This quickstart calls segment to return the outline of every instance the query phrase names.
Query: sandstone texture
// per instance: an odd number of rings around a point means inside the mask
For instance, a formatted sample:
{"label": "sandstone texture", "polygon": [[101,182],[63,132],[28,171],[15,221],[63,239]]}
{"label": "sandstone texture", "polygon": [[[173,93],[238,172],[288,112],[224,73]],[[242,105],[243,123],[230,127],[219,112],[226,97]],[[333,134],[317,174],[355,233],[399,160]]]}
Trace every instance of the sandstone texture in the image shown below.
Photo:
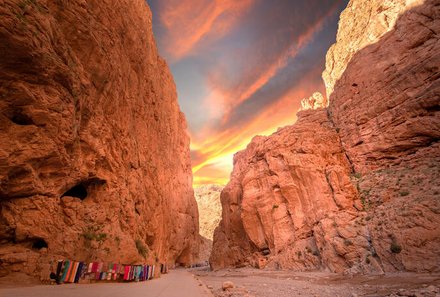
{"label": "sandstone texture", "polygon": [[[368,249],[368,242],[363,238],[369,234],[366,228],[358,229],[358,208],[362,207],[357,195],[356,187],[350,180],[351,167],[343,149],[338,135],[327,115],[327,109],[299,112],[297,124],[283,128],[269,137],[256,136],[245,150],[234,155],[234,169],[230,181],[221,194],[223,212],[221,224],[216,230],[211,261],[214,268],[235,265],[252,265],[263,269],[270,259],[277,268],[310,269],[324,265],[337,270],[349,260],[353,264],[360,262],[357,251],[344,244],[344,240],[352,240]],[[347,254],[346,259],[338,257],[338,252]],[[342,233],[345,237],[334,237],[338,233]]]}
{"label": "sandstone texture", "polygon": [[326,89],[327,98],[329,98],[333,91],[336,83],[342,75],[356,52],[369,45],[377,42],[386,33],[393,29],[397,20],[405,11],[423,3],[425,0],[371,0],[365,1],[355,0],[351,0],[344,11],[341,13],[339,26],[336,39],[338,41],[330,47],[326,57],[326,67],[323,73],[323,77]]}
{"label": "sandstone texture", "polygon": [[[336,85],[330,100],[329,111],[333,122],[339,129],[340,138],[348,157],[352,163],[361,200],[370,220],[366,223],[370,231],[376,253],[381,260],[384,270],[437,271],[440,267],[440,168],[440,2],[431,0],[404,13],[397,22],[393,30],[383,36],[379,42],[365,48],[357,53]],[[390,245],[396,247],[395,253],[390,253]]]}
{"label": "sandstone texture", "polygon": [[80,261],[99,261],[128,264],[133,263],[177,262],[188,264],[194,260],[198,249],[198,214],[196,202],[193,196],[189,149],[189,142],[184,115],[179,110],[174,82],[167,65],[158,55],[152,31],[151,13],[144,0],[64,1],[3,0],[0,9],[0,189],[0,277],[16,271],[36,275],[51,261],[62,258]]}
{"label": "sandstone texture", "polygon": [[200,235],[199,236],[199,249],[197,257],[195,263],[196,266],[207,266],[209,262],[210,255],[211,255],[213,241],[211,240],[213,239],[209,239]]}
{"label": "sandstone texture", "polygon": [[[298,270],[327,269],[334,272],[357,273],[377,273],[397,271],[430,272],[440,271],[440,147],[438,142],[440,135],[440,2],[431,0],[402,12],[393,26],[372,44],[365,46],[357,40],[366,37],[373,28],[363,27],[361,35],[344,38],[338,32],[338,42],[329,52],[338,48],[343,56],[352,56],[334,87],[328,109],[300,111],[296,124],[282,129],[268,137],[255,137],[245,150],[236,154],[230,182],[221,193],[222,220],[215,232],[211,263],[213,268],[247,265]],[[339,32],[356,32],[354,21],[373,25],[382,14],[376,13],[364,15],[352,9],[358,5],[370,5],[373,12],[377,1],[360,1],[352,0],[340,19]],[[385,1],[392,7],[399,7],[400,1]],[[358,42],[359,48],[349,46]],[[332,83],[324,75],[327,84]]]}
{"label": "sandstone texture", "polygon": [[309,98],[305,98],[301,100],[301,106],[300,111],[313,109],[312,110],[320,108],[324,108],[328,106],[328,101],[320,92],[316,92],[313,94]]}

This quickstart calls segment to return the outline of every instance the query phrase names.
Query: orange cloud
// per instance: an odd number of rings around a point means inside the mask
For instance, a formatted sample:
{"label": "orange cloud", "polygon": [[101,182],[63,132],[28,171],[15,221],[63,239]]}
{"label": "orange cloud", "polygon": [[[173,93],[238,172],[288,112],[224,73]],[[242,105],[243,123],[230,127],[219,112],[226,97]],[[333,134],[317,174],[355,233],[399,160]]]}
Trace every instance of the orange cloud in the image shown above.
{"label": "orange cloud", "polygon": [[256,135],[269,135],[273,133],[280,127],[292,124],[296,121],[296,113],[299,107],[299,100],[310,95],[310,94],[318,89],[322,89],[322,85],[318,86],[308,82],[312,81],[311,77],[321,70],[319,69],[311,72],[301,80],[298,86],[293,88],[281,98],[275,102],[254,118],[243,126],[235,126],[218,133],[214,131],[206,132],[212,136],[198,143],[193,137],[193,148],[200,154],[198,160],[193,160],[194,185],[198,185],[212,183],[226,184],[229,178],[229,175],[232,170],[232,163],[233,155],[238,151],[245,149],[251,140]]}
{"label": "orange cloud", "polygon": [[175,59],[179,59],[187,55],[201,42],[203,38],[219,38],[228,32],[234,25],[238,21],[240,16],[251,7],[253,0],[217,0],[213,1],[201,0],[165,0],[161,1],[161,9],[160,18],[162,23],[168,31],[165,40],[166,51]]}
{"label": "orange cloud", "polygon": [[[210,183],[226,184],[232,169],[233,154],[245,148],[255,135],[270,135],[280,127],[295,123],[300,98],[307,97],[315,91],[323,89],[323,85],[317,81],[323,69],[308,69],[305,62],[297,63],[300,55],[309,59],[316,51],[315,46],[309,55],[303,50],[310,44],[320,43],[315,37],[323,28],[327,19],[335,13],[342,1],[326,1],[324,6],[319,0],[309,1],[304,0],[294,4],[288,0],[283,1],[284,5],[277,5],[272,11],[265,1],[247,0],[156,0],[159,14],[161,38],[161,48],[172,62],[179,60],[190,55],[201,64],[217,60],[219,64],[200,67],[203,78],[188,82],[191,87],[178,94],[184,94],[187,101],[192,100],[191,95],[193,85],[203,86],[203,103],[201,96],[196,97],[197,107],[203,114],[192,113],[197,124],[192,126],[194,130],[191,136],[191,148],[194,178],[194,185]],[[301,81],[292,82],[295,86],[289,85],[289,79],[294,79],[301,76]],[[292,61],[297,64],[292,71],[286,68]],[[299,8],[290,14],[288,7]],[[226,44],[212,43],[219,39]],[[209,47],[210,43],[221,47]],[[299,15],[304,9],[306,16]],[[184,62],[174,67],[183,67]],[[201,48],[210,50],[202,52]],[[255,15],[260,18],[249,18]],[[249,23],[249,19],[255,20]]]}
{"label": "orange cloud", "polygon": [[[238,105],[251,98],[254,94],[268,83],[271,79],[275,77],[277,73],[288,65],[289,60],[295,58],[300,51],[312,41],[316,33],[322,30],[324,24],[327,19],[334,14],[338,7],[339,3],[335,1],[335,4],[316,22],[301,35],[300,35],[292,46],[287,48],[278,55],[270,65],[263,65],[264,69],[253,69],[249,75],[254,75],[256,72],[261,74],[248,85],[240,85],[232,90],[227,89],[223,89],[215,82],[215,78],[223,76],[217,73],[211,73],[209,77],[210,77],[211,88],[217,93],[217,96],[211,97],[217,100],[215,103],[216,105],[221,104],[224,108],[223,122],[227,121],[232,110]],[[250,80],[246,79],[242,80],[246,82]],[[216,69],[221,69],[221,67],[216,67]]]}

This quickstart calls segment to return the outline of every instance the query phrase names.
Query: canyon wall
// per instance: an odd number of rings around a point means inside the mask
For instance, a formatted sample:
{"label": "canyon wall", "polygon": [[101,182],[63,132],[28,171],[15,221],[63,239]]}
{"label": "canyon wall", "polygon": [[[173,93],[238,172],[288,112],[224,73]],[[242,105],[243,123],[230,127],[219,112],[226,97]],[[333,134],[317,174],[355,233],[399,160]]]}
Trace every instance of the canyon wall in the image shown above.
{"label": "canyon wall", "polygon": [[[222,192],[222,220],[215,232],[211,263],[213,268],[247,265],[297,270],[328,269],[335,272],[364,273],[398,271],[439,272],[440,226],[440,108],[440,5],[437,1],[429,0],[416,7],[412,1],[386,1],[387,6],[396,8],[401,4],[409,6],[401,8],[394,25],[381,32],[374,44],[352,47],[369,34],[370,26],[365,27],[359,36],[338,34],[337,44],[330,50],[330,56],[335,58],[335,48],[344,57],[351,56],[339,78],[328,80],[325,73],[332,73],[335,69],[327,69],[323,76],[327,86],[334,86],[329,99],[330,105],[325,109],[299,111],[297,124],[282,129],[268,137],[255,137],[245,150],[236,154],[230,182]],[[375,24],[382,13],[364,14],[351,8],[361,5],[372,5],[366,10],[375,12],[378,1],[362,1],[352,0],[341,16],[338,32],[357,32],[358,23]],[[327,66],[336,67],[327,57]]]}
{"label": "canyon wall", "polygon": [[158,55],[152,31],[152,15],[144,0],[64,1],[43,1],[4,0],[0,8],[0,144],[0,277],[16,271],[34,275],[49,265],[51,261],[64,258],[80,261],[102,261],[115,263],[192,263],[198,251],[198,211],[192,188],[192,178],[186,121],[178,106],[175,85],[167,65]]}
{"label": "canyon wall", "polygon": [[327,98],[329,98],[333,91],[336,83],[341,77],[355,53],[369,45],[378,42],[381,37],[386,33],[392,30],[401,14],[410,9],[418,5],[422,4],[425,0],[369,0],[367,1],[351,0],[348,4],[346,9],[341,13],[339,25],[336,38],[336,43],[331,46],[326,55],[326,67],[323,73],[323,78],[325,85]]}
{"label": "canyon wall", "polygon": [[295,269],[310,269],[321,266],[321,261],[331,260],[325,264],[339,271],[346,261],[334,256],[341,250],[346,253],[352,252],[351,259],[354,264],[357,260],[357,255],[345,247],[343,238],[333,238],[337,232],[344,232],[349,239],[360,241],[368,250],[368,243],[362,239],[368,235],[365,228],[358,230],[358,209],[362,207],[350,178],[351,169],[350,164],[341,146],[339,137],[324,109],[299,112],[296,125],[283,128],[269,137],[255,137],[245,150],[236,154],[234,158],[234,168],[230,182],[223,191],[221,195],[223,211],[220,227],[215,230],[214,245],[211,261],[214,268],[232,265],[244,265],[249,264],[259,267],[265,267],[269,259],[275,267]]}

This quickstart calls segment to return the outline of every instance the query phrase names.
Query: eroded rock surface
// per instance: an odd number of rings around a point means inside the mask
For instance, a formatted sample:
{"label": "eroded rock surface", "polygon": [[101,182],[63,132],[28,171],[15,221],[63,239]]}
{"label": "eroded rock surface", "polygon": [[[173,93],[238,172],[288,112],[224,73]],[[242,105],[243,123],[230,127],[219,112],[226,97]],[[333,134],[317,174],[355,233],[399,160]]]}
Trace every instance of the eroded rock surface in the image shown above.
{"label": "eroded rock surface", "polygon": [[[232,265],[242,265],[249,264],[259,267],[265,267],[269,258],[276,267],[295,269],[311,269],[323,265],[332,267],[336,272],[344,269],[346,260],[337,255],[343,254],[354,263],[359,262],[359,257],[353,245],[368,251],[368,231],[364,228],[357,228],[358,210],[361,206],[355,185],[350,180],[351,166],[342,148],[338,134],[329,119],[325,108],[317,111],[304,111],[298,114],[299,118],[294,126],[285,127],[269,137],[255,137],[245,150],[236,154],[234,158],[234,168],[230,182],[221,194],[223,211],[220,227],[216,229],[213,253],[211,259],[214,268]],[[349,240],[352,242],[351,246],[343,243]],[[343,233],[342,237],[335,237],[339,233]]]}
{"label": "eroded rock surface", "polygon": [[307,110],[312,110],[320,108],[324,108],[328,106],[328,101],[320,92],[316,92],[309,97],[310,98],[305,98],[301,100],[301,106],[300,111]]}
{"label": "eroded rock surface", "polygon": [[339,26],[336,38],[337,42],[331,46],[326,56],[326,68],[323,73],[323,77],[326,89],[327,99],[332,94],[336,83],[343,74],[355,53],[367,46],[376,43],[385,34],[394,28],[397,20],[404,12],[418,5],[422,4],[425,0],[371,0],[365,1],[355,0],[351,0],[344,11],[341,13]]}
{"label": "eroded rock surface", "polygon": [[[440,223],[440,74],[440,3],[436,1],[426,1],[423,5],[409,10],[397,21],[394,29],[382,37],[379,42],[369,46],[355,54],[347,69],[335,86],[335,90],[330,98],[330,111],[332,120],[339,129],[339,134],[345,150],[353,165],[362,202],[371,219],[367,223],[372,235],[375,248],[385,270],[433,271],[439,269],[440,231],[437,227]],[[390,252],[390,246],[400,247],[402,252],[396,253]]]}
{"label": "eroded rock surface", "polygon": [[175,85],[167,65],[158,55],[152,31],[151,12],[143,0],[103,1],[36,1],[4,0],[0,9],[0,153],[0,276],[17,271],[35,274],[52,259],[67,258],[80,261],[96,260],[121,263],[192,262],[198,250],[198,220],[197,207],[193,194],[189,150],[189,138],[186,131],[186,121],[177,104]]}
{"label": "eroded rock surface", "polygon": [[[215,232],[211,262],[213,267],[252,265],[257,267],[290,268],[299,270],[316,269],[329,269],[336,272],[370,272],[401,271],[430,272],[439,270],[440,230],[440,147],[440,108],[440,2],[431,0],[409,10],[402,14],[388,33],[383,34],[373,45],[348,48],[344,56],[352,56],[343,74],[336,84],[328,108],[301,112],[297,123],[268,137],[255,137],[245,150],[235,155],[233,175],[221,195],[223,211],[220,225]],[[352,20],[362,23],[375,23],[382,14],[378,12],[367,14],[368,21],[361,19],[365,16],[351,9],[357,5],[371,5],[370,10],[374,12],[377,1],[351,1],[346,11],[341,16],[340,31],[344,32],[353,27]],[[398,6],[401,1],[388,1],[384,4]],[[352,43],[360,42],[353,37]]]}

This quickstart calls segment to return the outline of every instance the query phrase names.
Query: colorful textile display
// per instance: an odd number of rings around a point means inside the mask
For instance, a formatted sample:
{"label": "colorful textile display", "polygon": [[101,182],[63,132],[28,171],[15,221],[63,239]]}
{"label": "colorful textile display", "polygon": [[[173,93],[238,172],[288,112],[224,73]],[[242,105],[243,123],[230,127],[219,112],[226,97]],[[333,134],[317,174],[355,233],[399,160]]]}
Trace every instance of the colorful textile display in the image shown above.
{"label": "colorful textile display", "polygon": [[116,274],[118,270],[117,264],[109,264],[109,272],[107,276],[107,280],[115,280],[116,278]]}
{"label": "colorful textile display", "polygon": [[98,271],[98,263],[97,262],[93,262],[92,267],[92,271],[90,272],[95,273]]}
{"label": "colorful textile display", "polygon": [[146,275],[147,269],[146,267],[148,266],[143,266],[141,280],[144,281],[146,280]]}
{"label": "colorful textile display", "polygon": [[124,275],[123,280],[126,280],[124,281],[128,280],[129,272],[129,268],[131,267],[127,266],[124,266]]}
{"label": "colorful textile display", "polygon": [[99,281],[147,281],[152,279],[155,277],[156,269],[159,269],[158,274],[167,273],[169,268],[164,264],[157,264],[160,266],[152,265],[124,265],[113,263],[92,262],[90,263],[80,262],[68,260],[58,260],[56,267],[56,273],[52,272],[56,277],[57,283],[78,283],[81,279],[85,279]]}
{"label": "colorful textile display", "polygon": [[61,274],[63,266],[63,262],[64,263],[62,260],[58,260],[56,274],[56,282],[59,283],[60,283]]}
{"label": "colorful textile display", "polygon": [[64,266],[64,270],[62,274],[61,280],[59,281],[64,282],[69,271],[70,265],[70,261],[68,260],[66,260]]}
{"label": "colorful textile display", "polygon": [[152,270],[151,274],[151,278],[149,279],[153,279],[154,277],[155,270],[155,266],[153,265],[151,269]]}
{"label": "colorful textile display", "polygon": [[79,262],[73,262],[71,273],[70,273],[68,281],[70,283],[74,283],[74,282],[77,272],[79,266]]}
{"label": "colorful textile display", "polygon": [[137,281],[141,281],[142,279],[143,266],[138,266]]}
{"label": "colorful textile display", "polygon": [[86,268],[86,263],[82,262],[80,262],[79,265],[77,273],[75,277],[74,283],[78,283],[80,278],[85,274]]}
{"label": "colorful textile display", "polygon": [[72,272],[74,266],[74,262],[73,261],[69,263],[69,267],[64,281],[67,282],[69,282],[70,276]]}
{"label": "colorful textile display", "polygon": [[70,280],[74,269],[75,263],[73,260],[71,263],[70,261],[69,269],[66,275],[66,277],[64,281],[64,282],[68,283],[72,282]]}

